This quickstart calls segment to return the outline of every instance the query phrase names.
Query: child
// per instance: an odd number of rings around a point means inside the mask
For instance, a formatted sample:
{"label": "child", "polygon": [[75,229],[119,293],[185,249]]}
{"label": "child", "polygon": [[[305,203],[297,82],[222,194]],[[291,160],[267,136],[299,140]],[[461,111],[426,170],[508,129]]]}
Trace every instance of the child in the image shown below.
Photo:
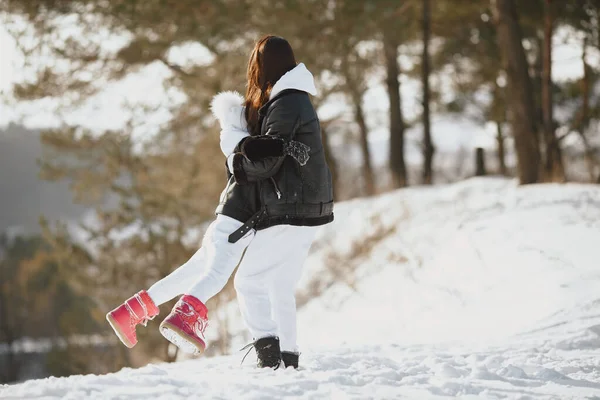
{"label": "child", "polygon": [[[159,312],[158,306],[185,292],[171,312],[160,325],[161,334],[184,351],[193,354],[201,354],[207,345],[204,333],[208,322],[206,302],[222,290],[240,260],[245,249],[253,238],[253,229],[249,231],[234,243],[230,243],[229,236],[243,227],[243,222],[222,214],[218,214],[216,220],[212,222],[206,232],[200,249],[184,264],[167,276],[154,284],[147,291],[143,290],[128,299],[124,303],[107,314],[106,318],[119,338],[126,346],[131,348],[137,343],[136,328],[138,324],[146,325],[147,321],[153,319]],[[211,109],[221,126],[220,147],[226,157],[232,154],[240,141],[249,136],[244,115],[243,99],[239,94],[232,92],[224,92],[215,96],[211,104]],[[221,203],[226,202],[227,187],[221,198]]]}

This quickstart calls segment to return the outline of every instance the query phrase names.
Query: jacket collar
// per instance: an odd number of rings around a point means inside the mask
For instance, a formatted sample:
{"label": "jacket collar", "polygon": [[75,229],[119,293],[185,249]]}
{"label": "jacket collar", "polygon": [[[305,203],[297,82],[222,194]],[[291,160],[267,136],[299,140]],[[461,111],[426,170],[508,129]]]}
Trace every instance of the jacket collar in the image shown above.
{"label": "jacket collar", "polygon": [[294,93],[307,93],[305,92],[300,90],[294,89],[285,89],[277,94],[276,96],[271,98],[268,102],[259,109],[259,116],[264,116],[266,113],[271,104],[277,100],[278,99],[285,96],[286,95]]}

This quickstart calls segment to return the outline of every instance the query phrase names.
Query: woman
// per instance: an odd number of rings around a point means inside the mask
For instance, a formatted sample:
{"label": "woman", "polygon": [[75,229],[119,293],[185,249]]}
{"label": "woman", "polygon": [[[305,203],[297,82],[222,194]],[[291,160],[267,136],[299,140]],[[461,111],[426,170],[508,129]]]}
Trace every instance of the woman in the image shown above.
{"label": "woman", "polygon": [[[161,334],[185,351],[199,354],[205,347],[204,331],[208,322],[205,302],[221,289],[240,260],[238,271],[234,281],[243,318],[255,341],[259,367],[278,367],[283,360],[285,366],[298,366],[298,349],[296,341],[296,317],[295,290],[304,263],[318,226],[333,221],[333,199],[331,175],[324,156],[318,118],[307,94],[316,94],[313,77],[303,64],[297,64],[291,47],[285,39],[266,35],[256,45],[249,60],[247,76],[248,82],[245,100],[231,93],[218,95],[213,102],[213,110],[222,127],[221,147],[226,155],[230,177],[217,211],[217,219],[208,229],[201,248],[188,262],[150,288],[135,295],[106,316],[118,335],[135,339],[135,326],[159,314],[157,306],[181,293],[185,293],[161,325]],[[201,269],[204,263],[204,274],[192,288],[185,286]],[[239,140],[233,152],[228,149]]]}

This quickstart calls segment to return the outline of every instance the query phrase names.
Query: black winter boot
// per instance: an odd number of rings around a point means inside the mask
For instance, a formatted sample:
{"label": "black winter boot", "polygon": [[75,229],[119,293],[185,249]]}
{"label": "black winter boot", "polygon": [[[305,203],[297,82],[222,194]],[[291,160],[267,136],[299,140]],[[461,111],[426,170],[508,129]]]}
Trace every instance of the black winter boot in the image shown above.
{"label": "black winter boot", "polygon": [[279,337],[265,337],[267,338],[262,338],[255,341],[254,345],[258,359],[257,362],[257,366],[260,368],[272,368],[276,369],[280,367],[281,359],[282,355],[280,350]]}
{"label": "black winter boot", "polygon": [[299,363],[299,353],[289,352],[282,352],[281,355],[285,368],[292,367],[295,369],[298,369]]}

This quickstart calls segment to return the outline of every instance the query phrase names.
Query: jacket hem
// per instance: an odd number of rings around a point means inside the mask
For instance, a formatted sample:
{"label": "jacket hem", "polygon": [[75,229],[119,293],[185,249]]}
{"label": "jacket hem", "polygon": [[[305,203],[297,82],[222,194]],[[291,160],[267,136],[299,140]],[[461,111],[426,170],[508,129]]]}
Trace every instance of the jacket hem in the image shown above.
{"label": "jacket hem", "polygon": [[247,221],[248,219],[252,217],[253,213],[249,211],[240,209],[232,206],[229,204],[219,204],[215,211],[215,214],[221,214],[227,216],[236,220],[243,223]]}

